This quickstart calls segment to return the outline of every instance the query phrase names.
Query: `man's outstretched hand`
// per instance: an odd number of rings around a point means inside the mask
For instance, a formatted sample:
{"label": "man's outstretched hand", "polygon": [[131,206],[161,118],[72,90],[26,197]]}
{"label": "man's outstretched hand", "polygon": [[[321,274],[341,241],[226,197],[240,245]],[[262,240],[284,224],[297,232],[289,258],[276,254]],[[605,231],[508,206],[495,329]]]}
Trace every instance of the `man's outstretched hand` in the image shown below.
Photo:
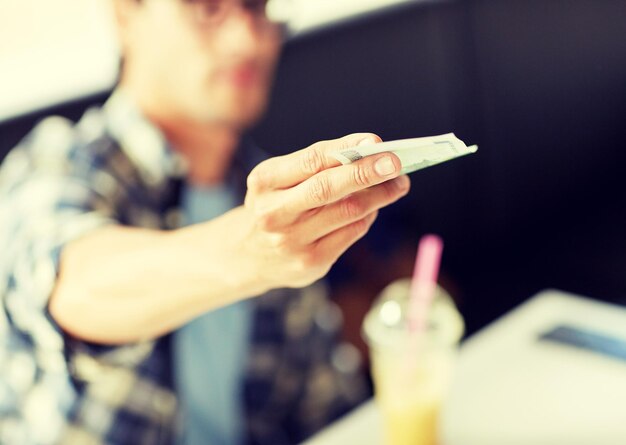
{"label": "man's outstretched hand", "polygon": [[309,147],[284,156],[268,159],[257,166],[248,177],[248,190],[242,212],[248,223],[244,244],[248,255],[256,260],[260,279],[269,287],[299,287],[307,285],[324,276],[338,257],[367,232],[376,218],[379,209],[394,202],[409,192],[410,182],[407,176],[399,176],[401,168],[400,160],[390,152],[367,157],[348,165],[342,165],[329,154],[357,145],[380,142],[380,138],[374,134],[360,133],[334,140],[318,142]]}
{"label": "man's outstretched hand", "polygon": [[96,230],[67,244],[62,251],[59,277],[49,307],[52,316],[62,328],[76,337],[99,343],[123,343],[157,337],[171,331],[204,312],[259,295],[273,288],[305,286],[324,276],[340,255],[367,232],[374,221],[379,209],[397,200],[409,191],[409,179],[405,176],[399,177],[400,161],[394,154],[385,153],[369,156],[349,165],[342,165],[328,154],[365,142],[370,144],[381,140],[373,134],[354,134],[337,140],[320,142],[291,154],[270,159],[258,165],[249,176],[245,204],[208,222],[170,231],[111,225]]}

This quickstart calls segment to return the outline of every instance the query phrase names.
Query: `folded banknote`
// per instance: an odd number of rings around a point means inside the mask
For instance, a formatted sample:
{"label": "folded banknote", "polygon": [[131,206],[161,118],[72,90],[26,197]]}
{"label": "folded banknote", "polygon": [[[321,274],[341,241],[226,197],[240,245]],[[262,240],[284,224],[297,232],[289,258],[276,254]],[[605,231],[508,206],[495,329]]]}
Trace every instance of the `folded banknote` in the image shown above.
{"label": "folded banknote", "polygon": [[478,148],[476,145],[468,146],[451,132],[443,135],[391,141],[349,148],[331,155],[345,165],[356,161],[364,157],[383,152],[392,152],[398,156],[402,164],[402,173],[406,174],[462,156],[476,152]]}

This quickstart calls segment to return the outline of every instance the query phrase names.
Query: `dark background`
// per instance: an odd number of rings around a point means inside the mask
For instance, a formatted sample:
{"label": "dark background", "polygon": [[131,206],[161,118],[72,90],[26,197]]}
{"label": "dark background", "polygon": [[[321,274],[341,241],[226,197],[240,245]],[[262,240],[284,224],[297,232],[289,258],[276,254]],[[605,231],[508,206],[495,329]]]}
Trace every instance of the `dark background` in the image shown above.
{"label": "dark background", "polygon": [[[253,133],[261,146],[276,155],[307,146],[314,141],[362,131],[375,132],[386,140],[454,132],[467,143],[480,145],[478,153],[412,175],[412,192],[403,201],[383,211],[371,233],[342,259],[330,276],[337,297],[354,327],[370,300],[388,280],[410,272],[417,239],[426,231],[441,234],[446,244],[442,268],[442,282],[457,298],[471,333],[544,287],[559,288],[613,302],[626,302],[626,0],[467,0],[412,3],[333,25],[290,39],[286,45],[269,114]],[[102,103],[105,93],[0,123],[0,156],[16,143],[41,117],[53,113],[77,119],[88,104]]]}

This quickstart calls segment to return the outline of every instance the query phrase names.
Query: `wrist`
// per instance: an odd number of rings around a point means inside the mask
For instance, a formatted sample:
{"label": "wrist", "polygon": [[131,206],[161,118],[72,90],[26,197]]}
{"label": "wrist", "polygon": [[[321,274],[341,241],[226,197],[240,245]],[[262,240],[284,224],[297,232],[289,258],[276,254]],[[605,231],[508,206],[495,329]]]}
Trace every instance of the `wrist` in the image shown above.
{"label": "wrist", "polygon": [[240,207],[230,211],[225,214],[210,221],[168,232],[167,240],[173,261],[172,266],[177,276],[184,276],[184,281],[187,292],[197,304],[207,310],[259,295],[271,288],[262,275],[258,255],[250,247],[248,220],[244,208]]}

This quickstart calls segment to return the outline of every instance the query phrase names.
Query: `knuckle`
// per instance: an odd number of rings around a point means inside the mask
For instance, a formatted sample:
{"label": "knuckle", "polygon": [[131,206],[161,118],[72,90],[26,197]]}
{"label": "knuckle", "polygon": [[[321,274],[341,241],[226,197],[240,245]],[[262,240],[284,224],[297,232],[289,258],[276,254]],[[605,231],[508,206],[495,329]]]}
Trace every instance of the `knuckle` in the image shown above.
{"label": "knuckle", "polygon": [[274,242],[274,246],[278,253],[282,256],[292,256],[294,253],[294,247],[289,238],[284,234],[280,234],[275,237]]}
{"label": "knuckle", "polygon": [[356,164],[353,170],[353,180],[356,185],[363,187],[370,185],[371,181],[370,179],[371,175],[370,167],[366,165],[360,164]]}
{"label": "knuckle", "polygon": [[321,152],[319,148],[314,145],[308,149],[303,152],[303,155],[300,159],[300,167],[303,173],[310,175],[317,173],[323,169],[323,157]]}
{"label": "knuckle", "polygon": [[255,167],[247,177],[247,188],[253,191],[257,191],[262,189],[265,181],[264,174],[259,166]]}
{"label": "knuckle", "polygon": [[330,200],[331,196],[331,188],[329,180],[326,176],[318,176],[312,181],[311,185],[308,190],[309,198],[314,204],[321,205],[326,203]]}
{"label": "knuckle", "polygon": [[341,208],[340,215],[343,219],[352,220],[358,218],[364,212],[364,208],[363,204],[358,201],[354,198],[349,198],[344,200],[341,204]]}
{"label": "knuckle", "polygon": [[256,198],[252,192],[248,191],[245,196],[243,204],[247,209],[252,210],[255,208],[255,204]]}
{"label": "knuckle", "polygon": [[373,213],[362,219],[356,222],[351,225],[353,235],[356,237],[360,237],[366,234],[370,228],[377,216],[377,212],[373,212]]}
{"label": "knuckle", "polygon": [[257,205],[253,208],[254,212],[254,217],[256,220],[256,224],[261,230],[269,232],[273,231],[278,228],[278,216],[272,207],[265,205],[266,206]]}
{"label": "knuckle", "polygon": [[399,194],[399,189],[395,183],[394,181],[389,181],[382,184],[384,192],[384,196],[386,201],[392,200],[396,198]]}
{"label": "knuckle", "polygon": [[291,261],[289,270],[292,275],[291,279],[302,280],[306,276],[309,269],[308,262],[304,255],[299,255]]}
{"label": "knuckle", "polygon": [[305,273],[306,273],[311,270],[312,266],[312,261],[311,257],[309,253],[302,253],[298,258],[295,263],[296,268],[297,270],[300,274]]}
{"label": "knuckle", "polygon": [[260,228],[265,231],[270,231],[274,230],[276,226],[275,221],[275,215],[271,212],[265,212],[257,216],[257,223]]}
{"label": "knuckle", "polygon": [[291,262],[293,257],[297,257],[298,252],[295,245],[287,234],[283,233],[272,233],[269,239],[269,247],[275,255],[287,259]]}
{"label": "knuckle", "polygon": [[315,274],[315,272],[318,268],[318,259],[316,254],[313,249],[309,249],[301,254],[298,259],[297,266],[299,271],[308,275],[311,274]]}
{"label": "knuckle", "polygon": [[366,219],[362,219],[352,224],[351,228],[354,236],[361,236],[365,234],[369,228],[369,225],[367,220]]}
{"label": "knuckle", "polygon": [[339,141],[340,149],[345,149],[354,147],[358,143],[364,140],[368,140],[372,143],[380,142],[381,141],[380,137],[375,134],[371,133],[356,133],[345,136]]}

